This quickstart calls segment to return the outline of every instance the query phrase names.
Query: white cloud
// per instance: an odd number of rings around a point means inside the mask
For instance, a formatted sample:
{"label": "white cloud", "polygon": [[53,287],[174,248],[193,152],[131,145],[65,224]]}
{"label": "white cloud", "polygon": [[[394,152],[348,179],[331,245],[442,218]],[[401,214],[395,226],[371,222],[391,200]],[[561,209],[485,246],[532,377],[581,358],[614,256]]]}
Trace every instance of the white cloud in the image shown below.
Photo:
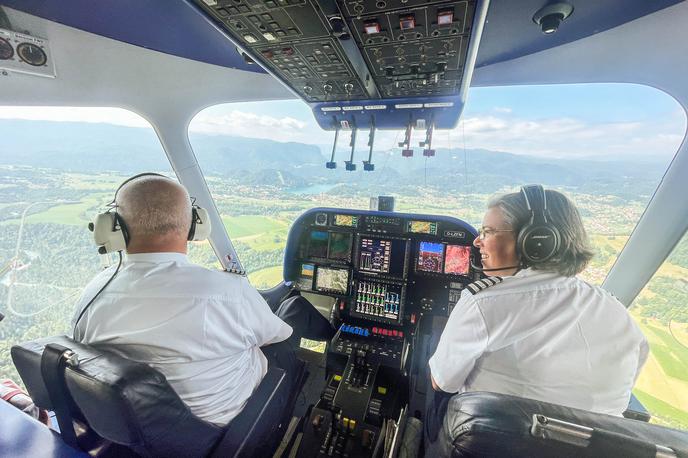
{"label": "white cloud", "polygon": [[189,130],[196,133],[217,134],[262,138],[266,138],[278,141],[304,141],[311,139],[307,143],[313,142],[311,129],[315,127],[291,117],[285,117],[279,118],[235,110],[220,116],[215,116],[207,114],[200,114],[191,122]]}
{"label": "white cloud", "polygon": [[484,115],[465,118],[458,127],[445,134],[439,131],[436,136],[435,147],[458,147],[465,141],[467,148],[479,148],[539,156],[570,157],[594,157],[660,155],[669,157],[675,153],[680,145],[685,131],[685,116],[675,117],[669,122],[644,123],[638,122],[620,122],[592,123],[579,119],[570,118],[526,119],[509,116]]}
{"label": "white cloud", "polygon": [[512,108],[506,107],[496,107],[492,110],[499,113],[512,113]]}

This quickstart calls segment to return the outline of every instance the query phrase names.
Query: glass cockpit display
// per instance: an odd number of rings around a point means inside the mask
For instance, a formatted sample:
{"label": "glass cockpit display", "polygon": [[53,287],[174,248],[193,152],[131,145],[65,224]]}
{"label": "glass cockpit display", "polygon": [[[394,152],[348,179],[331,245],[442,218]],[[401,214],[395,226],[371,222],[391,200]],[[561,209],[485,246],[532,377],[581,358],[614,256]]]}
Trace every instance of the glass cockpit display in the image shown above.
{"label": "glass cockpit display", "polygon": [[400,276],[404,273],[406,252],[406,241],[397,239],[386,239],[370,237],[363,237],[360,239],[358,259],[358,269],[363,272],[383,274],[388,274],[396,276]]}
{"label": "glass cockpit display", "polygon": [[349,275],[348,269],[339,269],[319,267],[316,274],[316,290],[324,292],[330,292],[342,294],[346,294],[348,289]]}
{"label": "glass cockpit display", "polygon": [[436,243],[424,241],[421,241],[419,245],[419,251],[416,268],[417,270],[422,271],[436,273],[443,273],[444,249],[444,245],[441,243]]}
{"label": "glass cockpit display", "polygon": [[447,274],[462,275],[466,275],[469,273],[470,265],[470,258],[471,250],[470,246],[454,245],[447,245],[446,248],[445,264],[444,271]]}
{"label": "glass cockpit display", "polygon": [[328,232],[322,231],[312,231],[310,235],[308,247],[308,257],[313,258],[327,258],[328,242]]}
{"label": "glass cockpit display", "polygon": [[329,240],[328,259],[340,261],[351,262],[351,257],[353,235],[350,233],[330,233]]}
{"label": "glass cockpit display", "polygon": [[334,217],[334,225],[336,226],[353,227],[357,227],[358,223],[358,217],[353,215],[336,214]]}

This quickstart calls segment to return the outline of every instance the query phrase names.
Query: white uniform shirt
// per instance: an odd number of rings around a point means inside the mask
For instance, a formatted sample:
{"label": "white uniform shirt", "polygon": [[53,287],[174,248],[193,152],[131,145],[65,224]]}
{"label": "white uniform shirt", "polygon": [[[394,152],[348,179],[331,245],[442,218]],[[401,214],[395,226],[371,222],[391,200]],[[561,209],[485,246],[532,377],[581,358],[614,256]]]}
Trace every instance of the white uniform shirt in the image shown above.
{"label": "white uniform shirt", "polygon": [[564,277],[554,273],[526,269],[474,295],[464,290],[445,327],[436,350],[429,363],[433,379],[442,390],[448,392],[486,391],[514,395],[611,415],[620,415],[627,407],[633,385],[647,357],[649,348],[646,339],[621,303],[605,291],[574,277]]}
{"label": "white uniform shirt", "polygon": [[[219,425],[225,425],[238,414],[267,371],[267,360],[259,347],[284,340],[291,335],[291,328],[272,313],[268,305],[245,277],[224,272],[212,271],[190,263],[185,255],[176,253],[127,254],[118,274],[87,310],[78,325],[76,336],[82,342],[97,345],[132,360],[146,363],[162,372],[172,387],[196,416]],[[75,317],[112,275],[113,267],[97,275],[87,286],[80,301]]]}

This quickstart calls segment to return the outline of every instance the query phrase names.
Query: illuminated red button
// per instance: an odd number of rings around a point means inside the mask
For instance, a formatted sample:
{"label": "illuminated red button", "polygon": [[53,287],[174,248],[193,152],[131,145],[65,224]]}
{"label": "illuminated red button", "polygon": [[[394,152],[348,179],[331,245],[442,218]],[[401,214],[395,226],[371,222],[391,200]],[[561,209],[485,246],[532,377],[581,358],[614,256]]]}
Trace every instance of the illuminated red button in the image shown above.
{"label": "illuminated red button", "polygon": [[398,335],[398,330],[393,330],[392,333],[393,336],[397,337]]}
{"label": "illuminated red button", "polygon": [[438,25],[448,25],[452,23],[453,21],[453,10],[444,10],[446,11],[442,11],[438,12],[438,16],[437,21]]}
{"label": "illuminated red button", "polygon": [[265,51],[261,51],[261,53],[264,57],[268,59],[272,59],[274,55],[273,51],[271,50],[263,50]]}
{"label": "illuminated red button", "polygon": [[364,23],[364,30],[366,34],[375,34],[380,33],[381,29],[379,23],[376,21],[368,21]]}
{"label": "illuminated red button", "polygon": [[372,330],[373,333],[376,334],[378,333],[378,329],[377,327],[373,327]]}
{"label": "illuminated red button", "polygon": [[289,56],[294,54],[294,52],[293,48],[288,47],[286,48],[282,48],[281,52],[282,52],[283,55],[289,55]]}
{"label": "illuminated red button", "polygon": [[400,23],[400,29],[403,30],[410,30],[415,28],[415,17],[412,15],[404,15],[406,16],[401,16],[399,17]]}
{"label": "illuminated red button", "polygon": [[384,329],[381,329],[382,334],[386,336],[390,335],[389,334],[389,331],[388,330],[383,328]]}
{"label": "illuminated red button", "polygon": [[399,331],[399,337],[404,337],[403,331]]}

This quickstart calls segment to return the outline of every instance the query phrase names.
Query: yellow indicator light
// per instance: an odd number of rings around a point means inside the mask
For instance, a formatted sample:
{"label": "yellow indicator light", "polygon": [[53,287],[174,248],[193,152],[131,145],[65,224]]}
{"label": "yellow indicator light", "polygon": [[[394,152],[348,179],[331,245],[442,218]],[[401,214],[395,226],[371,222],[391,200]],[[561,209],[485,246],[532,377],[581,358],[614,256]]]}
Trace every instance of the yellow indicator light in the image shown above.
{"label": "yellow indicator light", "polygon": [[386,387],[378,386],[377,390],[379,394],[385,395],[387,393],[387,389]]}
{"label": "yellow indicator light", "polygon": [[333,378],[333,379],[335,379],[333,380],[338,382],[342,380],[342,376],[337,374],[335,374]]}
{"label": "yellow indicator light", "polygon": [[343,422],[344,429],[348,429],[350,422],[351,421],[347,418],[345,418],[344,417]]}
{"label": "yellow indicator light", "polygon": [[353,431],[354,430],[356,425],[356,421],[353,419],[352,418],[349,422],[349,426],[351,431]]}

